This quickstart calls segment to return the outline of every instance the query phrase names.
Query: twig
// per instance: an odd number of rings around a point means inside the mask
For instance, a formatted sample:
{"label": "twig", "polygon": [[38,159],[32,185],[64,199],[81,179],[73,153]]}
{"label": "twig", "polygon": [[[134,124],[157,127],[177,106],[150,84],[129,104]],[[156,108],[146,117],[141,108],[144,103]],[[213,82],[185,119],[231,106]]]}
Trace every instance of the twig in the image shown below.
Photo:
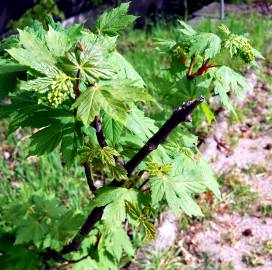
{"label": "twig", "polygon": [[99,117],[100,116],[95,116],[95,118],[93,122],[92,121],[92,126],[95,128],[96,132],[96,134],[97,140],[101,148],[103,148],[107,146],[106,140],[104,135],[103,133],[101,121]]}
{"label": "twig", "polygon": [[204,97],[201,97],[196,100],[192,102],[190,100],[183,105],[179,107],[174,111],[172,115],[158,131],[158,132],[153,135],[148,141],[136,154],[128,163],[126,163],[125,167],[128,173],[128,177],[132,175],[135,169],[148,155],[150,153],[156,149],[162,143],[166,141],[170,133],[180,124],[186,121],[189,115],[198,105],[204,101]]}
{"label": "twig", "polygon": [[94,183],[91,170],[91,165],[89,161],[87,161],[83,163],[83,167],[84,167],[85,174],[89,188],[92,193],[96,190],[96,186],[95,188]]}
{"label": "twig", "polygon": [[192,73],[195,61],[195,56],[192,56],[191,59],[189,68],[187,74],[187,79]]}

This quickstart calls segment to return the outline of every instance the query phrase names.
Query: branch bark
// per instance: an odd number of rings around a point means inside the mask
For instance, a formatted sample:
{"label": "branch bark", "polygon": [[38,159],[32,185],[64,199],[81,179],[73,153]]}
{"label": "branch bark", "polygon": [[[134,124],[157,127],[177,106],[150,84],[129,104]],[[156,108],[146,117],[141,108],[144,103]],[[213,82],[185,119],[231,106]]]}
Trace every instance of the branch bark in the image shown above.
{"label": "branch bark", "polygon": [[186,121],[188,117],[191,113],[198,105],[204,101],[204,97],[201,97],[196,100],[192,102],[190,100],[183,105],[179,107],[174,111],[172,115],[164,124],[148,141],[136,154],[130,161],[126,163],[125,167],[128,173],[128,177],[132,175],[136,167],[153,151],[158,148],[159,145],[166,141],[170,133],[180,124]]}
{"label": "branch bark", "polygon": [[[198,105],[204,101],[204,97],[200,97],[194,101],[189,101],[179,107],[174,111],[172,115],[158,131],[148,141],[134,156],[131,160],[124,165],[127,171],[129,177],[132,175],[136,167],[153,151],[162,143],[166,141],[170,133],[180,124],[185,122],[189,116]],[[49,250],[45,256],[47,258],[53,258],[56,260],[58,260],[68,253],[80,250],[81,243],[93,228],[96,223],[101,220],[105,206],[101,207],[94,208],[81,228],[79,232],[73,239],[70,243],[64,246],[62,250],[58,253],[53,250]],[[110,186],[122,186],[124,182],[113,181]],[[99,137],[102,145],[106,142],[104,139]],[[97,129],[97,133],[101,131],[100,129]]]}

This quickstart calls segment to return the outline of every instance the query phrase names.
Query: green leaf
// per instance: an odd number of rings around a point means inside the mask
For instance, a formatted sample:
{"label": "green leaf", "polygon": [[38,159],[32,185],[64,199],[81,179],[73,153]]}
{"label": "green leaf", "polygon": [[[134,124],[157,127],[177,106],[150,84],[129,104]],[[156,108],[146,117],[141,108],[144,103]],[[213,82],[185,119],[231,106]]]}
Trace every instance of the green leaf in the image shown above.
{"label": "green leaf", "polygon": [[216,120],[215,117],[213,113],[209,107],[206,102],[204,102],[200,104],[200,107],[202,111],[203,111],[208,122],[209,125],[210,123],[211,125],[212,121]]}
{"label": "green leaf", "polygon": [[203,55],[205,59],[209,59],[213,58],[220,52],[221,48],[221,40],[217,35],[210,33],[198,33],[200,34],[195,34],[192,38],[192,45],[190,48],[190,55]]}
{"label": "green leaf", "polygon": [[53,55],[58,57],[62,56],[71,48],[73,44],[70,40],[68,36],[63,32],[58,31],[54,30],[50,25],[45,37],[46,43],[48,48]]}
{"label": "green leaf", "polygon": [[127,117],[126,108],[122,100],[116,98],[110,91],[107,86],[105,88],[103,84],[98,84],[98,85],[91,87],[84,91],[76,101],[72,107],[72,108],[77,108],[77,114],[83,122],[85,126],[89,126],[92,121],[93,121],[95,116],[99,114],[101,109],[102,109],[115,120],[123,124],[127,122]]}
{"label": "green leaf", "polygon": [[126,216],[126,200],[133,203],[137,202],[137,196],[138,192],[136,190],[132,189],[121,188],[103,187],[98,190],[96,197],[92,201],[91,206],[92,204],[92,209],[96,207],[106,206],[103,213],[102,219],[107,225],[112,226],[120,224],[125,220]]}
{"label": "green leaf", "polygon": [[127,3],[122,3],[120,6],[102,14],[97,20],[95,24],[95,28],[98,33],[101,33],[106,34],[112,36],[117,35],[131,24],[138,18],[136,17],[131,15],[127,15],[128,7],[129,9],[129,4]]}
{"label": "green leaf", "polygon": [[84,222],[85,217],[81,213],[77,212],[76,213],[74,209],[73,209],[66,211],[59,219],[53,220],[53,221],[51,225],[49,233],[46,238],[44,242],[44,246],[42,247],[46,248],[49,247],[57,250],[58,251],[63,247],[63,243],[67,243],[78,231]]}
{"label": "green leaf", "polygon": [[109,230],[104,240],[104,244],[107,249],[108,253],[109,252],[119,261],[121,258],[123,251],[131,257],[134,256],[135,251],[134,250],[133,246],[125,230],[120,226],[113,228]]}
{"label": "green leaf", "polygon": [[4,265],[2,265],[1,255],[0,260],[1,266],[6,270],[23,270],[27,269],[32,270],[39,269],[42,267],[41,264],[40,259],[36,253],[26,248],[27,247],[23,245],[19,245],[13,247],[8,250],[4,257]]}
{"label": "green leaf", "polygon": [[76,72],[80,71],[81,78],[91,84],[95,83],[98,79],[109,79],[113,76],[114,70],[109,64],[107,59],[107,55],[105,55],[105,51],[103,47],[102,48],[97,39],[93,42],[90,42],[83,51],[78,50],[75,52],[70,52],[64,57],[62,57],[60,62],[62,69],[66,72]]}
{"label": "green leaf", "polygon": [[137,87],[137,81],[126,79],[121,80],[119,79],[120,80],[116,80],[105,82],[103,84],[103,88],[109,90],[107,91],[111,91],[111,94],[117,99],[128,102],[148,101],[152,101],[153,100],[151,96],[147,93],[145,89],[140,87]]}
{"label": "green leaf", "polygon": [[222,86],[226,91],[226,92],[231,91],[233,91],[235,95],[241,99],[244,98],[246,93],[250,88],[245,78],[245,77],[226,66],[222,66],[215,72],[216,80],[220,82]]}
{"label": "green leaf", "polygon": [[55,66],[56,60],[51,54],[47,48],[38,37],[31,33],[24,31],[19,30],[19,37],[21,48],[13,48],[6,50],[10,55],[22,65],[27,66],[36,70],[48,76],[52,76],[52,74],[56,74],[57,70]]}
{"label": "green leaf", "polygon": [[126,127],[144,141],[145,141],[151,137],[158,129],[155,124],[155,121],[143,115],[145,114],[134,105],[130,105],[130,112],[128,116],[128,120],[126,124]]}
{"label": "green leaf", "polygon": [[94,261],[89,257],[87,257],[87,258],[77,263],[74,263],[72,266],[72,270],[89,270],[91,269],[96,270],[98,269]]}
{"label": "green leaf", "polygon": [[196,33],[196,31],[189,25],[183,21],[179,20],[178,19],[179,24],[183,27],[182,28],[178,30],[185,35],[190,36],[195,35]]}
{"label": "green leaf", "polygon": [[81,126],[78,121],[65,126],[62,131],[63,131],[61,146],[62,159],[65,161],[67,166],[70,167],[75,159],[77,155],[78,149],[80,149],[83,144],[83,135],[81,131]]}
{"label": "green leaf", "polygon": [[17,81],[16,80],[16,75],[13,73],[10,73],[6,74],[0,74],[0,101],[4,98],[11,92],[15,89]]}
{"label": "green leaf", "polygon": [[26,70],[26,66],[19,64],[9,60],[3,59],[0,58],[0,75],[10,73],[15,73]]}
{"label": "green leaf", "polygon": [[47,224],[45,223],[39,223],[39,221],[29,217],[26,221],[22,223],[19,229],[17,230],[16,234],[16,238],[15,245],[21,244],[24,243],[28,243],[32,241],[38,248],[49,229]]}
{"label": "green leaf", "polygon": [[52,84],[53,80],[53,78],[51,77],[39,77],[36,79],[25,81],[20,81],[20,87],[22,90],[31,91],[36,91],[42,93],[44,93],[50,90],[49,86]]}
{"label": "green leaf", "polygon": [[105,112],[103,115],[102,128],[107,141],[108,141],[110,145],[114,146],[119,142],[123,129],[123,125],[120,123],[116,121],[107,114]]}
{"label": "green leaf", "polygon": [[108,146],[107,146],[105,147],[104,147],[100,150],[102,162],[103,163],[106,165],[111,166],[115,166],[115,157],[117,157],[121,155],[114,149]]}
{"label": "green leaf", "polygon": [[220,98],[220,100],[224,106],[231,111],[236,115],[234,108],[227,94],[229,91],[233,91],[235,95],[241,99],[245,97],[246,91],[250,88],[244,77],[230,68],[225,66],[221,66],[216,72],[215,75],[214,86],[214,90],[215,94],[219,94]]}
{"label": "green leaf", "polygon": [[109,59],[109,63],[114,67],[115,67],[116,73],[117,74],[113,75],[113,79],[129,79],[135,81],[134,85],[142,88],[146,85],[145,84],[142,78],[134,68],[122,55],[117,52],[113,52],[110,57]]}
{"label": "green leaf", "polygon": [[186,187],[181,180],[181,176],[177,177],[164,176],[160,177],[155,177],[150,180],[150,183],[152,195],[152,203],[155,204],[161,201],[164,196],[170,208],[177,217],[180,213],[181,209],[189,216],[195,215],[193,216],[203,216],[200,209],[192,198],[189,192]]}
{"label": "green leaf", "polygon": [[40,155],[47,154],[51,152],[58,146],[61,141],[62,137],[62,129],[63,125],[60,123],[56,123],[58,124],[53,124],[47,127],[43,128],[31,136],[31,141],[29,149],[29,154],[32,155]]}
{"label": "green leaf", "polygon": [[181,210],[190,216],[202,216],[201,210],[193,198],[194,195],[201,193],[207,190],[211,190],[216,196],[220,198],[220,194],[217,183],[207,163],[201,158],[196,159],[189,158],[182,154],[178,154],[172,162],[174,168],[173,173],[152,177],[149,182],[151,192],[152,204],[156,205],[162,201],[165,198],[171,210],[177,215],[179,215]]}

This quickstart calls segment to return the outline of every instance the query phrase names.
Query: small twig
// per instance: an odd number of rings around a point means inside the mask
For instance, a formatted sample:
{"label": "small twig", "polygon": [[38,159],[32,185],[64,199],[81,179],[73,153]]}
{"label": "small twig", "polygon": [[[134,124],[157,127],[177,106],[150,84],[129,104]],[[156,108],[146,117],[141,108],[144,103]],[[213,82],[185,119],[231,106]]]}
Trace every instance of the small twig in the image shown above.
{"label": "small twig", "polygon": [[79,89],[80,83],[80,69],[78,69],[76,76],[76,78],[74,87],[74,91],[76,99],[80,96],[80,87]]}
{"label": "small twig", "polygon": [[189,68],[187,74],[187,79],[192,73],[195,62],[195,56],[192,56],[191,59]]}
{"label": "small twig", "polygon": [[96,187],[94,185],[94,181],[92,175],[91,169],[91,165],[89,161],[87,161],[83,163],[84,171],[85,169],[85,174],[89,188],[93,194],[96,189]]}
{"label": "small twig", "polygon": [[149,179],[150,178],[146,178],[143,182],[139,187],[139,190],[143,190],[142,189],[147,183]]}
{"label": "small twig", "polygon": [[95,118],[93,122],[92,121],[92,126],[95,128],[96,132],[97,140],[101,148],[103,148],[107,146],[106,140],[102,129],[102,124],[100,119],[99,116],[95,116]]}

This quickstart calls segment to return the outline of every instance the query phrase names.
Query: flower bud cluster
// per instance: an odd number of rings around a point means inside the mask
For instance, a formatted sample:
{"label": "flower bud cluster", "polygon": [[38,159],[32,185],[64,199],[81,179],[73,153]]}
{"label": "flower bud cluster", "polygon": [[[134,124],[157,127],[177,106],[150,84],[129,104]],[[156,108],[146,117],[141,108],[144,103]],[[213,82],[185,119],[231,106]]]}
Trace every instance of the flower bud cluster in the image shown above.
{"label": "flower bud cluster", "polygon": [[225,41],[225,47],[229,49],[232,56],[240,56],[243,61],[248,64],[252,64],[255,59],[255,55],[253,47],[251,46],[249,42],[245,37],[234,34],[233,35],[225,25],[221,25],[219,28],[223,33],[227,35],[227,37]]}
{"label": "flower bud cluster", "polygon": [[70,80],[69,82],[69,77],[65,76],[59,76],[58,78],[57,76],[51,84],[51,89],[48,93],[48,100],[51,105],[56,106],[57,106],[63,102],[68,96],[73,86],[71,82]]}
{"label": "flower bud cluster", "polygon": [[252,64],[255,58],[255,56],[254,51],[252,47],[249,43],[249,42],[242,38],[243,39],[239,39],[240,44],[238,48],[237,52],[242,59],[243,59],[245,63],[250,64]]}

